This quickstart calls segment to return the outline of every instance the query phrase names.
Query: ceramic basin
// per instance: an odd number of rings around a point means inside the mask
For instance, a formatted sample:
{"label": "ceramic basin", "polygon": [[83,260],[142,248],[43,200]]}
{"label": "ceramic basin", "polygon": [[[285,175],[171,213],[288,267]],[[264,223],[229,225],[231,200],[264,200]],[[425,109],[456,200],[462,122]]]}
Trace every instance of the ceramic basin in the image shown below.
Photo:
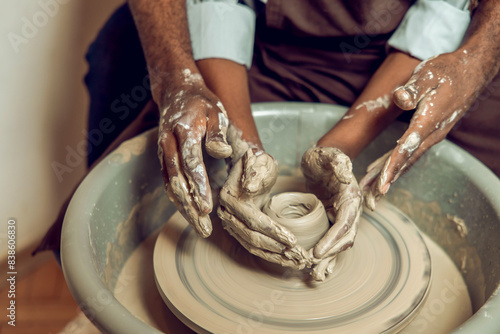
{"label": "ceramic basin", "polygon": [[[132,315],[113,295],[119,273],[129,256],[141,242],[160,227],[176,210],[162,193],[162,180],[156,149],[155,130],[151,130],[127,142],[100,163],[86,178],[73,197],[64,221],[61,249],[62,267],[69,287],[75,299],[86,314],[104,333],[157,333],[159,332]],[[387,198],[409,216],[422,230],[439,243],[461,270],[471,297],[474,315],[453,333],[500,333],[500,180],[482,164],[463,150],[448,141],[443,141],[423,156],[411,170],[392,186]],[[264,103],[253,105],[254,114],[264,146],[279,162],[281,174],[286,174],[298,167],[302,153],[345,114],[345,107],[305,103]],[[406,125],[397,122],[376,139],[354,162],[356,176],[361,177],[368,164],[393,147]],[[461,237],[450,217],[462,218],[468,229],[467,237]]]}

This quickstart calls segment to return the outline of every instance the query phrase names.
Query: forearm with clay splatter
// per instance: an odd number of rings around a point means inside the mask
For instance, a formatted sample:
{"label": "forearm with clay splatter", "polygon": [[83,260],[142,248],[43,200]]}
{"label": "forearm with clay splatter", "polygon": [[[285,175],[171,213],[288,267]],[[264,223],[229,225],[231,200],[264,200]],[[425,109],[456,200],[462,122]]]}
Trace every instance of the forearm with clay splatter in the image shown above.
{"label": "forearm with clay splatter", "polygon": [[399,116],[402,111],[392,102],[392,92],[407,81],[415,67],[421,61],[399,51],[392,51],[387,57],[373,76],[363,91],[340,121],[326,134],[318,141],[317,146],[330,147],[336,147],[346,154],[353,160],[373,139]]}

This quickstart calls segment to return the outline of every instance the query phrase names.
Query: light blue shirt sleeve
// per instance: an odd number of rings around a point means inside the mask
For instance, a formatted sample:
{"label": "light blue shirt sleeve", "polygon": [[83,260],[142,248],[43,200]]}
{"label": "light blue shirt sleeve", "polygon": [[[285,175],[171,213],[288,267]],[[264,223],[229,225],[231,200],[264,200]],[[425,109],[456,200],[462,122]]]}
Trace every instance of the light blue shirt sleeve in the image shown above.
{"label": "light blue shirt sleeve", "polygon": [[427,59],[436,55],[455,51],[459,47],[468,28],[470,21],[469,0],[451,0],[447,1],[437,0],[417,0],[409,9],[405,15],[401,23],[388,41],[388,46],[409,54],[422,60]]}
{"label": "light blue shirt sleeve", "polygon": [[250,7],[240,4],[234,0],[208,0],[202,1],[198,0],[187,0],[187,12],[189,28],[194,59],[198,60],[210,58],[221,58],[231,60],[250,68],[252,62],[255,27],[255,13]]}

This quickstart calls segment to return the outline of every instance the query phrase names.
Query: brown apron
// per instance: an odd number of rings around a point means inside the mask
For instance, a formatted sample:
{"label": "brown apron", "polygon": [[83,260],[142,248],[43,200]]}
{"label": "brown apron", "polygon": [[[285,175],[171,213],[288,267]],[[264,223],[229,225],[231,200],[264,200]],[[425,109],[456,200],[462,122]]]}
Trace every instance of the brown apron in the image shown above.
{"label": "brown apron", "polygon": [[313,1],[291,0],[268,0],[265,17],[259,17],[257,21],[255,47],[253,65],[249,72],[249,80],[252,102],[271,101],[298,101],[331,103],[347,105],[352,104],[386,56],[386,42],[398,25],[409,7],[410,3],[404,0],[343,1],[339,0],[321,0]]}

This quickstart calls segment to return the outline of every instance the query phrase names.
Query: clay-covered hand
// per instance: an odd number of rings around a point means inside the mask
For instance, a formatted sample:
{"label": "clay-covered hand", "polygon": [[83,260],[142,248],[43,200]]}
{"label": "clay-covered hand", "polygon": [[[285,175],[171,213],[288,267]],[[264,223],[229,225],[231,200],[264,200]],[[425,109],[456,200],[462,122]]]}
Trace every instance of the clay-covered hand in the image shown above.
{"label": "clay-covered hand", "polygon": [[451,129],[470,107],[484,86],[485,78],[483,71],[477,65],[477,60],[469,55],[466,50],[459,50],[453,53],[443,54],[423,62],[417,66],[410,79],[405,85],[396,89],[393,96],[395,104],[404,110],[411,110],[416,109],[407,131],[397,142],[396,147],[370,165],[366,174],[360,183],[367,207],[374,209],[376,203],[389,189],[390,185],[409,169],[424,153],[437,143],[443,140]]}
{"label": "clay-covered hand", "polygon": [[218,210],[218,214],[222,221],[224,228],[245,248],[251,253],[268,261],[280,264],[284,266],[300,269],[304,268],[304,250],[296,246],[297,240],[295,236],[285,228],[275,222],[260,210],[270,197],[269,193],[276,181],[278,170],[277,163],[273,157],[261,150],[254,148],[248,148],[240,159],[236,161],[231,169],[227,180],[220,193],[220,206]]}
{"label": "clay-covered hand", "polygon": [[202,237],[208,237],[212,231],[212,225],[209,217],[213,204],[211,191],[202,153],[203,147],[210,156],[220,159],[229,157],[233,150],[226,140],[226,133],[228,125],[227,115],[221,102],[205,85],[199,74],[193,74],[186,70],[184,84],[179,86],[167,95],[163,104],[159,106],[160,120],[158,139],[158,152],[168,196],[187,220]]}
{"label": "clay-covered hand", "polygon": [[337,254],[350,248],[354,242],[362,210],[362,196],[355,177],[352,172],[352,164],[348,156],[338,149],[330,147],[312,147],[302,156],[301,168],[305,178],[308,191],[315,194],[322,202],[333,225],[312,250],[312,254],[315,265],[312,273],[315,280],[324,280],[326,274],[331,272]]}

